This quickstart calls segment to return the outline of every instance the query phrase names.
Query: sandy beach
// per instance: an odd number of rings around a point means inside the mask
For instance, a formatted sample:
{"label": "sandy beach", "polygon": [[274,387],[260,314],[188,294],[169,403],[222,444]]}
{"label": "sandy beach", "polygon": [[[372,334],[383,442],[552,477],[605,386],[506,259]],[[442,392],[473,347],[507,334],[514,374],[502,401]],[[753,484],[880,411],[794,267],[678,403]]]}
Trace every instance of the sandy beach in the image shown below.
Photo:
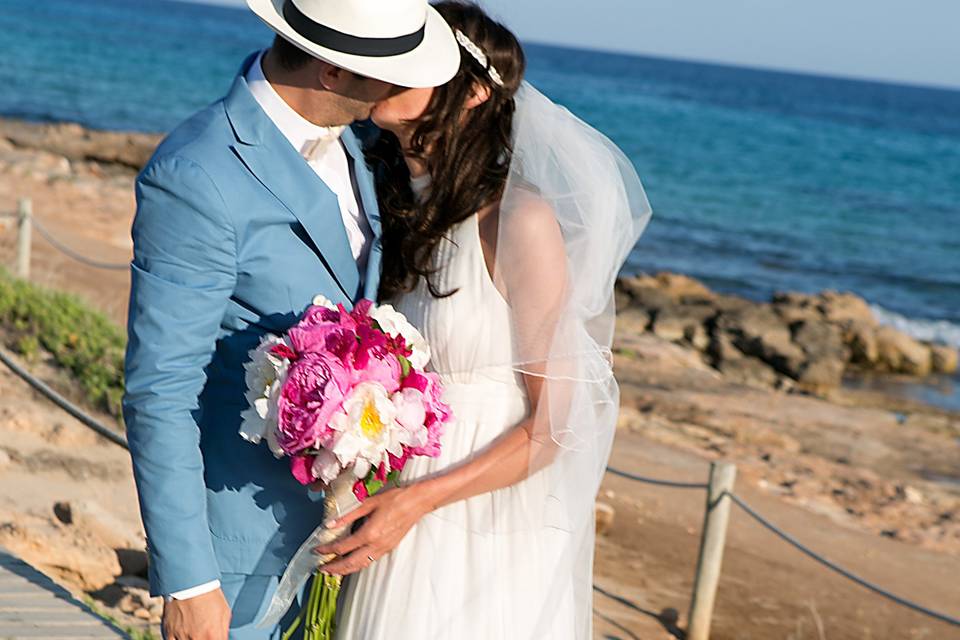
{"label": "sandy beach", "polygon": [[[611,464],[622,470],[683,481],[705,481],[710,461],[728,460],[738,464],[737,493],[771,520],[828,557],[896,593],[953,616],[960,614],[960,485],[960,413],[842,384],[844,377],[869,373],[895,379],[927,380],[950,356],[870,328],[878,348],[860,353],[853,346],[872,338],[837,328],[852,318],[830,316],[834,297],[794,297],[764,304],[732,301],[674,276],[623,283],[619,297],[621,313],[615,346],[617,375],[622,387],[622,416]],[[39,396],[6,369],[0,370],[0,543],[78,594],[87,594],[132,624],[156,625],[161,603],[145,594],[143,539],[128,457],[123,450],[94,435]],[[960,630],[911,612],[817,566],[734,508],[712,634],[715,639],[960,639]],[[134,177],[158,136],[89,132],[74,125],[33,125],[0,120],[0,212],[12,212],[19,197],[32,198],[36,219],[62,242],[97,261],[121,264],[129,260]],[[597,545],[596,586],[636,604],[634,609],[597,593],[596,638],[680,638],[689,604],[705,498],[702,493],[649,486],[608,475],[598,499],[607,517]],[[35,283],[76,293],[121,326],[125,319],[129,281],[126,271],[93,269],[70,259],[34,233],[31,280]],[[70,390],[71,381],[42,357],[26,366],[57,387]],[[14,263],[15,229],[0,226],[0,265]]]}

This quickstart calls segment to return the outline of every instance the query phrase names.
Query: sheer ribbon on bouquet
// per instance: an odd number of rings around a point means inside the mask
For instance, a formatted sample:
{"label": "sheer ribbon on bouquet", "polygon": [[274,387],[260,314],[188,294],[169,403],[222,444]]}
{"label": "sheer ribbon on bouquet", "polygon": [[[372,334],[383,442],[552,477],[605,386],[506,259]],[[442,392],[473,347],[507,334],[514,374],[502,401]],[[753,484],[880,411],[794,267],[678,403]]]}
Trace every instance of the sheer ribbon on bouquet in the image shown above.
{"label": "sheer ribbon on bouquet", "polygon": [[[263,617],[256,625],[260,628],[268,628],[276,626],[292,604],[304,582],[313,574],[319,570],[319,565],[330,559],[319,557],[311,551],[314,547],[334,541],[346,532],[347,527],[331,529],[321,524],[308,537],[293,556],[280,580],[277,588]],[[332,482],[324,497],[324,518],[329,520],[345,516],[361,504],[352,491],[356,480],[352,473],[345,472]]]}

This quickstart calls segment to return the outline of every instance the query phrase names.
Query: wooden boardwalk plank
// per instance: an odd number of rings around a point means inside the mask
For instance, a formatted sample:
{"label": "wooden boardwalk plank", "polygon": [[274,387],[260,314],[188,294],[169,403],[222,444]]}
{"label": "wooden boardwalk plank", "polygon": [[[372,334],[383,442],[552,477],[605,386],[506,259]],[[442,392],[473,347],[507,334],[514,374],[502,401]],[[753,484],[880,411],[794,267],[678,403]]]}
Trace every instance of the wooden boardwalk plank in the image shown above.
{"label": "wooden boardwalk plank", "polygon": [[128,638],[124,633],[93,613],[88,607],[46,576],[0,547],[0,640],[90,639],[114,640]]}

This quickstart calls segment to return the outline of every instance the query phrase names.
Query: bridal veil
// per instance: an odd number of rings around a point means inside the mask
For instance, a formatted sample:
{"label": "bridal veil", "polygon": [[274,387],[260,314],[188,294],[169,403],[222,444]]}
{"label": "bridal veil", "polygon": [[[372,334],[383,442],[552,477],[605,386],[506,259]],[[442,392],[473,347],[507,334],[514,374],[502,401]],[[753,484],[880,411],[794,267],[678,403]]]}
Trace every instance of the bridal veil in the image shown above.
{"label": "bridal veil", "polygon": [[612,446],[619,409],[618,385],[613,375],[611,347],[615,325],[614,286],[621,267],[650,219],[651,210],[640,180],[631,162],[610,140],[525,82],[517,94],[510,172],[500,207],[494,264],[490,272],[509,309],[510,319],[513,361],[480,362],[477,370],[503,371],[506,366],[531,389],[530,453],[524,491],[495,491],[486,502],[486,514],[470,521],[485,534],[508,534],[519,526],[550,533],[542,538],[549,547],[551,579],[544,582],[557,592],[543,595],[544,610],[538,613],[545,629],[554,613],[549,603],[573,602],[577,610],[575,638],[586,638],[591,625],[594,503]]}

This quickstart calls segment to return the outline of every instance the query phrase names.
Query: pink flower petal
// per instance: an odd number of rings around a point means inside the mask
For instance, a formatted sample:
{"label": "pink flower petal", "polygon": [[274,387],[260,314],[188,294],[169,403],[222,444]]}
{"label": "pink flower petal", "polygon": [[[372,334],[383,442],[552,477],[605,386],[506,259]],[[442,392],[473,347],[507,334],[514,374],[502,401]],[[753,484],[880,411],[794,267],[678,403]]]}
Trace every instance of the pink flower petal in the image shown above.
{"label": "pink flower petal", "polygon": [[310,485],[315,479],[313,476],[312,469],[314,456],[308,455],[295,455],[290,458],[291,472],[294,477],[303,485]]}

